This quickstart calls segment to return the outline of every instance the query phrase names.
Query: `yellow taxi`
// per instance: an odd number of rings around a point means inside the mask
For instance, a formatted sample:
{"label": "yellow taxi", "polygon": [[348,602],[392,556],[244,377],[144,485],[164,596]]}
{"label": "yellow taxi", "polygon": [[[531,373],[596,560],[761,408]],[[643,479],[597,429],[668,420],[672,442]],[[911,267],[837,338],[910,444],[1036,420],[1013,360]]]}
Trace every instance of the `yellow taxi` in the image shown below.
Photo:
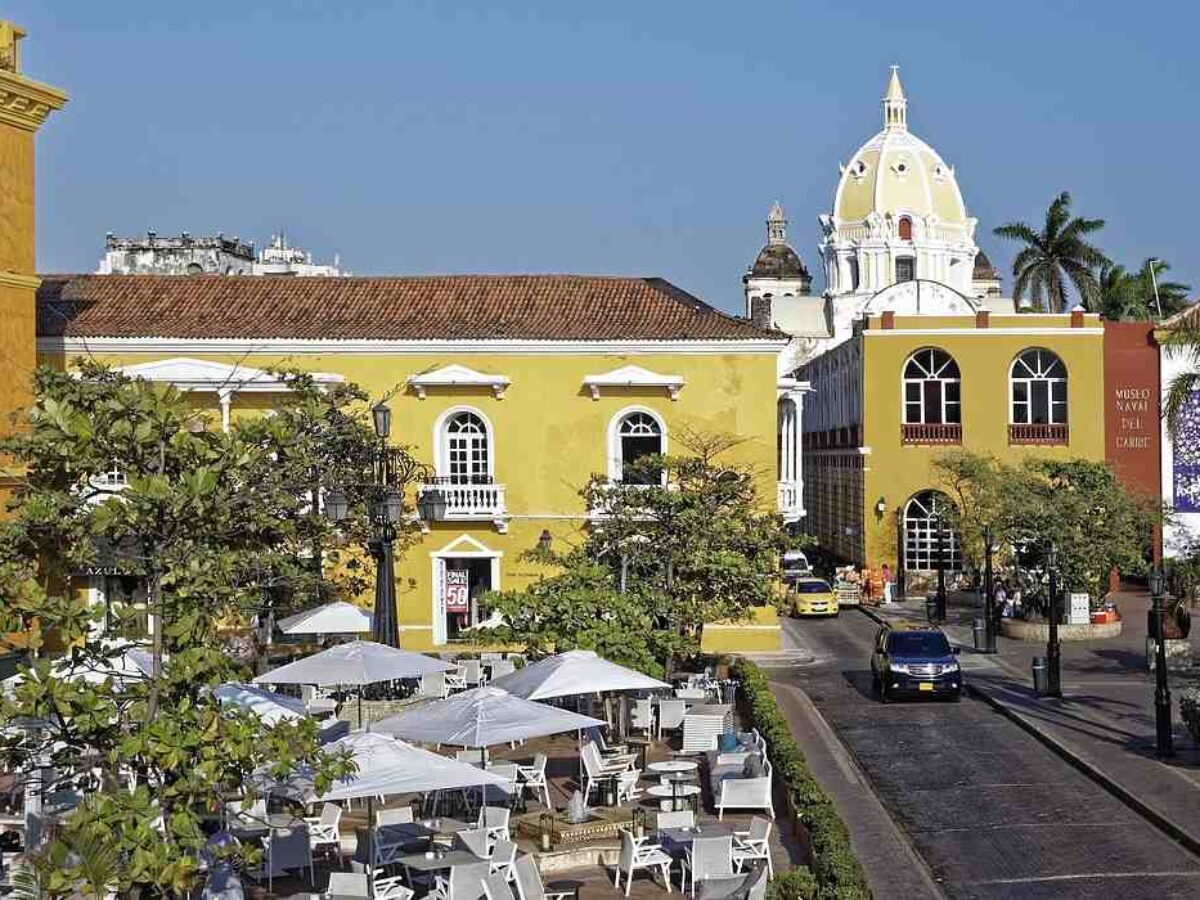
{"label": "yellow taxi", "polygon": [[790,593],[793,604],[793,616],[838,616],[839,604],[834,590],[825,579],[807,577],[798,579],[792,584]]}

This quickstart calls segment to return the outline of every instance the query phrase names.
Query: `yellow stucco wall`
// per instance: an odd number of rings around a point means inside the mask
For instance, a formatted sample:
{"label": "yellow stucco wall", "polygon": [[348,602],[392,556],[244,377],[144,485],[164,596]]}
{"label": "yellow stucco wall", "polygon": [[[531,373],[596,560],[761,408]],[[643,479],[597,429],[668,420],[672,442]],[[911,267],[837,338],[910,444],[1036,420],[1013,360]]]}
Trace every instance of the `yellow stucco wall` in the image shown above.
{"label": "yellow stucco wall", "polygon": [[746,653],[776,651],[782,649],[782,632],[777,609],[772,606],[753,609],[747,620],[710,623],[704,626],[701,638],[701,651],[705,653]]}
{"label": "yellow stucco wall", "polygon": [[[491,426],[495,481],[506,486],[509,520],[506,534],[489,521],[435,523],[397,562],[397,588],[403,645],[417,649],[433,647],[434,553],[445,552],[467,555],[499,554],[499,589],[518,589],[539,575],[538,567],[517,558],[535,547],[543,529],[549,529],[559,547],[580,540],[586,512],[578,492],[592,473],[607,472],[608,428],[617,414],[633,405],[654,411],[666,422],[668,452],[684,451],[679,439],[682,429],[733,434],[745,439],[726,457],[755,471],[764,507],[774,508],[776,469],[776,361],[773,353],[627,355],[586,352],[559,355],[457,354],[452,356],[316,354],[290,357],[216,355],[190,352],[166,354],[135,353],[98,355],[98,359],[120,366],[179,356],[264,368],[282,364],[338,374],[364,387],[374,399],[392,393],[393,441],[411,446],[419,459],[434,463],[436,422],[448,410],[466,406],[484,415]],[[456,362],[481,372],[507,376],[512,382],[500,400],[486,387],[429,388],[425,400],[403,387],[406,377]],[[604,388],[598,401],[581,384],[586,375],[603,373],[631,363],[660,374],[683,376],[686,384],[673,402],[662,388]],[[267,405],[263,394],[243,394],[233,399],[232,416],[256,414]],[[199,403],[207,402],[219,423],[216,395],[196,395]],[[44,360],[63,365],[62,355],[45,355]]]}
{"label": "yellow stucco wall", "polygon": [[[1071,328],[1069,316],[991,316],[988,328],[977,327],[974,317],[895,317],[893,329],[885,330],[879,317],[870,317],[863,332],[863,444],[871,450],[865,460],[863,512],[867,564],[896,564],[896,511],[919,491],[938,487],[932,461],[956,446],[907,444],[901,443],[903,365],[911,354],[924,347],[938,347],[950,353],[959,365],[961,376],[963,450],[992,455],[1009,460],[1038,456],[1102,460],[1104,456],[1103,379],[1103,334],[1098,316],[1086,316],[1082,328]],[[1012,361],[1024,350],[1037,347],[1049,349],[1062,359],[1068,370],[1068,405],[1069,443],[1062,446],[1009,446],[1009,372]],[[881,517],[876,513],[876,503],[883,497],[887,512]]]}

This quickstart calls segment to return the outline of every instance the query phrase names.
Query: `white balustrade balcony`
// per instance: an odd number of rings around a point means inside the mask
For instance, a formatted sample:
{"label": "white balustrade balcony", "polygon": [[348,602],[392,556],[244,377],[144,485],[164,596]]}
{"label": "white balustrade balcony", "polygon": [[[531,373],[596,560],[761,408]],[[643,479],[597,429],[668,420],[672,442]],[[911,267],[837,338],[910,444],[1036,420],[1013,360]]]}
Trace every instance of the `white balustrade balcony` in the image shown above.
{"label": "white balustrade balcony", "polygon": [[796,521],[804,516],[803,501],[803,489],[802,482],[796,481],[778,481],[777,486],[777,502],[778,510],[786,521]]}
{"label": "white balustrade balcony", "polygon": [[448,479],[437,479],[419,486],[419,497],[434,491],[440,492],[445,499],[446,505],[444,521],[492,521],[502,532],[507,530],[508,514],[506,500],[506,485],[493,483],[455,483]]}

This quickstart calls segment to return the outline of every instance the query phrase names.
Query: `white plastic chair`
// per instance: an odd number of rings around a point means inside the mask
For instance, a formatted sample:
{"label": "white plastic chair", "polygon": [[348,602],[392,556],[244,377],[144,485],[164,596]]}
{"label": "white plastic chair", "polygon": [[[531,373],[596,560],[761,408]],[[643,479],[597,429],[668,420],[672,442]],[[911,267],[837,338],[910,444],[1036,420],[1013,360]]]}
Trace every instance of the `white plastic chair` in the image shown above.
{"label": "white plastic chair", "polygon": [[695,896],[698,883],[708,879],[735,877],[732,852],[733,837],[728,836],[723,837],[695,838],[683,858],[683,875],[692,895]]}
{"label": "white plastic chair", "polygon": [[624,896],[629,896],[634,873],[639,869],[659,870],[662,874],[667,892],[671,893],[670,874],[672,859],[659,845],[646,843],[646,839],[638,840],[627,830],[621,829],[621,846],[616,870],[614,874],[614,887],[620,891],[621,874],[626,874]]}
{"label": "white plastic chair", "polygon": [[521,791],[532,790],[535,797],[541,792],[543,802],[547,809],[551,808],[546,771],[548,760],[544,753],[536,753],[532,765],[518,767],[518,773],[521,783]]}
{"label": "white plastic chair", "polygon": [[515,900],[512,890],[506,877],[499,873],[494,872],[486,877],[483,882],[484,892],[487,900]]}
{"label": "white plastic chair", "polygon": [[481,808],[477,823],[477,828],[482,829],[486,832],[490,841],[496,841],[510,838],[509,825],[511,813],[509,809],[502,807],[485,806]]}
{"label": "white plastic chair", "polygon": [[633,729],[641,731],[648,735],[652,734],[654,727],[654,720],[652,703],[649,698],[635,700],[631,714],[631,725]]}
{"label": "white plastic chair", "polygon": [[319,817],[308,817],[303,820],[308,825],[311,851],[315,853],[322,849],[332,849],[339,865],[344,865],[341,849],[339,830],[340,821],[343,811],[341,807],[333,803],[324,803]]}
{"label": "white plastic chair", "polygon": [[766,864],[768,876],[773,878],[773,868],[769,845],[769,839],[773,826],[773,822],[761,816],[753,816],[748,831],[734,831],[733,861],[736,868],[740,871],[745,862],[763,860]]}
{"label": "white plastic chair", "polygon": [[444,674],[447,691],[459,691],[467,689],[467,685],[462,668],[460,665],[457,669],[447,670]]}
{"label": "white plastic chair", "polygon": [[482,860],[489,860],[491,855],[491,848],[488,833],[484,828],[477,828],[457,832],[454,836],[454,844],[474,854]]}
{"label": "white plastic chair", "polygon": [[418,693],[419,697],[429,697],[439,699],[445,699],[449,694],[450,690],[445,672],[429,672],[422,676]]}
{"label": "white plastic chair", "polygon": [[658,703],[658,732],[660,739],[663,732],[681,728],[687,706],[686,701],[681,699],[669,700],[663,699]]}
{"label": "white plastic chair", "polygon": [[485,674],[479,660],[463,660],[460,665],[463,679],[467,688],[472,688],[480,686],[485,682]]}
{"label": "white plastic chair", "polygon": [[772,780],[769,774],[761,777],[751,778],[726,778],[721,782],[720,793],[715,802],[718,812],[718,819],[722,820],[725,809],[749,809],[764,810],[773,820],[774,816],[772,793]]}
{"label": "white plastic chair", "polygon": [[271,833],[263,839],[268,881],[268,892],[273,892],[273,877],[276,872],[307,868],[309,872],[308,884],[313,884],[315,879],[313,858],[308,826],[302,823],[293,827],[272,829]]}
{"label": "white plastic chair", "polygon": [[[636,778],[640,776],[640,771],[632,767],[632,760],[627,761],[623,759],[611,762],[602,759],[596,744],[588,743],[583,746],[581,755],[584,766],[584,795],[587,799],[601,780],[615,776],[622,779],[617,788],[620,794],[622,782],[628,782],[629,776],[634,776],[632,783],[636,784]],[[632,784],[628,788],[632,793]]]}
{"label": "white plastic chair", "polygon": [[484,881],[490,873],[490,864],[486,861],[451,867],[448,877],[437,876],[431,896],[436,900],[477,900],[484,895]]}
{"label": "white plastic chair", "polygon": [[517,854],[517,845],[507,838],[501,838],[495,843],[490,860],[491,872],[501,874],[507,880],[512,880],[513,874],[513,867]]}
{"label": "white plastic chair", "polygon": [[519,900],[563,900],[574,895],[575,891],[557,892],[546,892],[535,858],[530,853],[518,858],[514,866],[515,879]]}

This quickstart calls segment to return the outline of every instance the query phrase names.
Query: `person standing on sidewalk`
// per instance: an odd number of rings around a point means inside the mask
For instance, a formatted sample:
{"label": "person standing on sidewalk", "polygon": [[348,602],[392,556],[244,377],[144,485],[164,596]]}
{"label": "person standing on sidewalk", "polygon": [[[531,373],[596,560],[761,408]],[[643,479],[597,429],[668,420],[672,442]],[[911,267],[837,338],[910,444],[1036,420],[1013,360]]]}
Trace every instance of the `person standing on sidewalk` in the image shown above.
{"label": "person standing on sidewalk", "polygon": [[884,562],[881,568],[881,574],[883,597],[883,605],[889,605],[894,602],[894,592],[895,578],[888,564]]}

